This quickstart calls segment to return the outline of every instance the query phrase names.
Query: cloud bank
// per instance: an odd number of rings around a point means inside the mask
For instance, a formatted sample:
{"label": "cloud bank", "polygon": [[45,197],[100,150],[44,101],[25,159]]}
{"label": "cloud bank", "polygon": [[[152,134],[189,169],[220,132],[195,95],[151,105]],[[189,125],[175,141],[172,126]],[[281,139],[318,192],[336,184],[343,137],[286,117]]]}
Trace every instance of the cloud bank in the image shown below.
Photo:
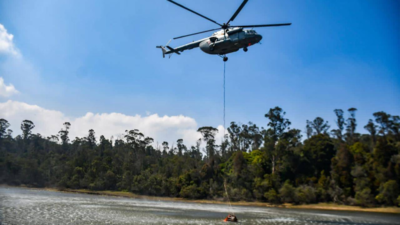
{"label": "cloud bank", "polygon": [[15,94],[17,94],[19,93],[12,84],[6,85],[3,78],[1,76],[0,78],[0,97],[9,97]]}
{"label": "cloud bank", "polygon": [[19,54],[13,42],[13,35],[8,33],[4,26],[5,25],[0,24],[0,54],[4,54],[8,55],[8,54],[12,55],[16,55],[15,56]]}
{"label": "cloud bank", "polygon": [[[44,136],[48,136],[57,134],[63,126],[61,125],[67,121],[71,123],[70,134],[70,139],[87,136],[88,130],[94,128],[97,138],[102,134],[107,138],[123,138],[125,130],[137,129],[145,135],[155,139],[155,145],[160,144],[164,141],[168,141],[171,144],[182,138],[187,145],[194,145],[201,136],[197,131],[198,127],[197,122],[193,118],[181,115],[177,116],[160,116],[157,114],[143,116],[139,115],[132,116],[119,113],[93,113],[89,112],[80,117],[74,118],[66,116],[62,112],[43,108],[39,106],[16,101],[9,100],[0,104],[0,117],[9,121],[14,132],[14,136],[20,133],[20,123],[26,119],[33,121],[36,126],[32,133],[39,133]],[[217,127],[220,131],[216,137],[217,143],[221,140],[223,133],[223,126]]]}
{"label": "cloud bank", "polygon": [[[8,33],[4,26],[5,25],[0,24],[0,57],[1,55],[10,56],[20,56],[19,52],[15,46],[13,42],[13,35]],[[4,81],[3,77],[0,77],[0,97],[9,97],[15,94],[19,93],[16,89],[12,84],[6,85]],[[4,65],[5,64],[1,64],[0,70],[0,74],[2,74],[5,72],[3,67]],[[21,57],[10,57],[17,59]]]}
{"label": "cloud bank", "polygon": [[[88,112],[83,116],[74,118],[66,115],[59,111],[46,109],[36,105],[32,105],[22,102],[9,100],[0,104],[0,117],[8,120],[11,125],[11,129],[14,131],[13,136],[21,134],[20,127],[21,122],[26,119],[34,122],[35,126],[33,133],[39,133],[43,136],[57,135],[63,126],[63,122],[71,122],[70,134],[69,136],[72,141],[76,137],[86,137],[89,129],[94,129],[98,138],[101,134],[108,138],[123,138],[126,130],[137,129],[146,136],[154,138],[154,145],[160,144],[164,141],[168,141],[172,145],[177,140],[182,138],[187,145],[194,145],[201,136],[197,131],[198,125],[195,119],[183,115],[173,116],[161,116],[157,114],[146,113],[146,116],[136,115],[127,115],[115,112],[113,113],[96,113]],[[0,74],[8,74],[9,76],[22,78],[31,84],[35,83],[38,88],[37,79],[38,75],[34,70],[32,66],[23,59],[22,55],[13,43],[13,35],[8,33],[4,26],[0,23],[0,55],[6,55],[9,60],[0,65]],[[11,84],[6,85],[3,78],[0,76],[0,97],[9,97],[20,92]],[[223,126],[218,126],[219,132],[216,138],[217,142],[223,138]]]}

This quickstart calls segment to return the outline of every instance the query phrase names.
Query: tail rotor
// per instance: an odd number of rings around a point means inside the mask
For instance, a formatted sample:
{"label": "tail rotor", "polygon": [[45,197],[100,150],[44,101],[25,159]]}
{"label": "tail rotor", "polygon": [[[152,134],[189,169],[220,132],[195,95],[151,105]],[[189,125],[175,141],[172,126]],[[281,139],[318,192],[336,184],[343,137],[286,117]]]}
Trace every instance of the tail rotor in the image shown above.
{"label": "tail rotor", "polygon": [[156,46],[156,48],[161,48],[162,50],[163,58],[165,58],[165,54],[169,51],[166,49],[165,48],[165,47],[170,48],[168,45],[169,45],[169,43],[173,40],[171,39],[170,39],[165,46]]}
{"label": "tail rotor", "polygon": [[156,46],[156,48],[161,48],[162,50],[163,58],[165,58],[165,55],[166,51],[164,47],[162,46]]}

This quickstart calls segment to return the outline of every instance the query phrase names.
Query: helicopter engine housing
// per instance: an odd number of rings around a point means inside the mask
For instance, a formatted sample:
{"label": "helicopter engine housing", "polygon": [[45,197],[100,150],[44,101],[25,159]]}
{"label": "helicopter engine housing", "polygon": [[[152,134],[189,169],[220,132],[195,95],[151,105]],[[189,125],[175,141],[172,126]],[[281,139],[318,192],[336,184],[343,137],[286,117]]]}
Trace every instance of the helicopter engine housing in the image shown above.
{"label": "helicopter engine housing", "polygon": [[232,48],[233,45],[231,40],[230,39],[226,39],[218,40],[218,39],[213,42],[210,40],[206,40],[200,43],[199,46],[202,51],[209,54],[216,54],[221,55],[233,52],[239,50],[235,48],[237,47]]}

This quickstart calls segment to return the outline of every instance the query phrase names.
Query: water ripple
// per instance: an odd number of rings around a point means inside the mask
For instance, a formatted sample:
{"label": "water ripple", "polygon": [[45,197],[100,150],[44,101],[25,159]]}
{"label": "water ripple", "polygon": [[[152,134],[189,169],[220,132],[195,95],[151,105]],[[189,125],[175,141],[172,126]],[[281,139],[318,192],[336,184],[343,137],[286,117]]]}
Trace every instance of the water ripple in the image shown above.
{"label": "water ripple", "polygon": [[[0,224],[9,225],[39,224],[37,225],[58,224],[74,225],[79,224],[94,224],[98,225],[109,224],[136,224],[140,225],[157,224],[194,224],[198,225],[223,224],[222,220],[230,210],[228,206],[215,204],[203,204],[160,201],[149,201],[138,199],[131,199],[112,197],[95,196],[80,194],[60,193],[47,191],[0,187]],[[311,224],[316,225],[322,224],[339,225],[343,224],[360,225],[376,225],[399,224],[400,219],[399,215],[346,212],[336,212],[309,210],[300,210],[234,206],[233,210],[238,216],[242,224],[267,224],[276,225],[280,224],[291,225]]]}

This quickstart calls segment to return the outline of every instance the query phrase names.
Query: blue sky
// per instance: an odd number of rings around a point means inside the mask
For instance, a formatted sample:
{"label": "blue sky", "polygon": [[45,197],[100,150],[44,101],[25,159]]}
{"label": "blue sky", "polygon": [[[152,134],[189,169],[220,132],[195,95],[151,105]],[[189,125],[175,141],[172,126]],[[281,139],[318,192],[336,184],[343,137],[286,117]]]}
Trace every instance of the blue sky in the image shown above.
{"label": "blue sky", "polygon": [[[173,37],[214,28],[214,24],[163,0],[136,1],[20,0],[10,1],[0,0],[0,22],[14,38],[13,42],[23,56],[25,62],[24,66],[12,66],[6,56],[0,56],[2,75],[5,82],[13,85],[21,93],[0,101],[13,100],[61,112],[71,117],[80,117],[88,112],[99,113],[117,112],[127,115],[142,115],[153,114],[173,116],[182,115],[195,119],[198,126],[217,126],[222,124],[222,82],[223,62],[219,57],[205,54],[199,49],[186,51],[181,55],[163,59],[160,50],[154,47],[166,43]],[[263,37],[262,44],[250,47],[247,53],[241,51],[229,55],[226,71],[227,122],[234,121],[244,123],[251,121],[261,126],[266,126],[267,122],[263,115],[272,107],[279,106],[285,110],[294,127],[304,130],[306,121],[320,116],[330,121],[331,127],[335,127],[333,110],[337,108],[346,109],[356,106],[359,124],[358,131],[365,132],[363,127],[377,110],[400,115],[400,26],[399,1],[394,0],[378,1],[275,1],[251,0],[232,24],[258,24],[291,22],[293,26],[255,29]],[[189,1],[179,0],[178,2],[222,23],[227,21],[240,4],[241,0],[224,1],[220,0]],[[173,47],[207,36],[206,34],[170,42]]]}

